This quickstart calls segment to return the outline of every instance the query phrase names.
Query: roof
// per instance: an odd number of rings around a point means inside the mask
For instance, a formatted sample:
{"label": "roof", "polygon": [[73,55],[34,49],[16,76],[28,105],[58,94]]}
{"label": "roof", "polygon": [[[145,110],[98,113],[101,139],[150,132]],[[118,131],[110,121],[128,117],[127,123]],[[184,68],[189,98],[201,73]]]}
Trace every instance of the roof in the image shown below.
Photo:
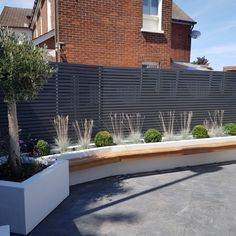
{"label": "roof", "polygon": [[9,27],[24,28],[28,28],[29,26],[30,21],[29,20],[27,17],[32,15],[32,9],[24,8],[18,8],[5,6],[0,16],[0,25],[2,26]]}
{"label": "roof", "polygon": [[231,71],[236,72],[236,66],[226,66],[222,69],[225,71]]}
{"label": "roof", "polygon": [[196,22],[180,8],[177,4],[173,2],[172,17],[172,19],[177,21],[184,22],[189,22],[193,24],[196,24]]}
{"label": "roof", "polygon": [[171,66],[173,70],[174,69],[179,69],[201,71],[210,71],[212,70],[209,66],[205,65],[199,65],[193,64],[189,62],[173,61],[172,62]]}

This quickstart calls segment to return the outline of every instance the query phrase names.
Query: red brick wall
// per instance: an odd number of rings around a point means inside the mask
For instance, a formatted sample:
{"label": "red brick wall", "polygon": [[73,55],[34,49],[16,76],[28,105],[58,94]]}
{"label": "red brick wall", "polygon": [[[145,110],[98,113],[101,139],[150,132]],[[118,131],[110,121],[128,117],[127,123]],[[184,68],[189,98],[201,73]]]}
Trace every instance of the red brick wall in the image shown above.
{"label": "red brick wall", "polygon": [[191,26],[189,25],[182,24],[172,23],[172,39],[171,48],[172,46],[171,55],[172,59],[177,60],[183,60],[189,62],[190,62],[191,42],[190,34],[191,30]]}
{"label": "red brick wall", "polygon": [[142,23],[142,18],[143,0],[89,0],[58,0],[59,36],[59,41],[65,43],[65,55],[62,56],[70,63],[93,64],[116,66],[123,66],[132,67],[141,66],[143,62],[160,62],[161,68],[167,68],[170,66],[171,50],[171,30],[172,0],[163,0],[163,26],[164,34],[141,33]]}

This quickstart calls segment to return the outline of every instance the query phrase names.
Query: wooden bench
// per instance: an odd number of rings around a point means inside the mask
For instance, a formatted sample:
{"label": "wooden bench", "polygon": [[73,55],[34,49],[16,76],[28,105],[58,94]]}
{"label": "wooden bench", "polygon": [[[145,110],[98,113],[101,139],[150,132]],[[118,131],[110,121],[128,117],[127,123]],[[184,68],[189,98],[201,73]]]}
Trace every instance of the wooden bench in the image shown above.
{"label": "wooden bench", "polygon": [[91,168],[109,164],[126,161],[137,160],[143,160],[146,158],[160,158],[180,156],[187,155],[191,155],[205,153],[220,151],[236,149],[236,142],[226,142],[222,142],[203,144],[188,145],[163,147],[148,149],[144,146],[144,149],[125,151],[99,152],[98,154],[82,158],[77,158],[70,160],[70,172],[74,172]]}

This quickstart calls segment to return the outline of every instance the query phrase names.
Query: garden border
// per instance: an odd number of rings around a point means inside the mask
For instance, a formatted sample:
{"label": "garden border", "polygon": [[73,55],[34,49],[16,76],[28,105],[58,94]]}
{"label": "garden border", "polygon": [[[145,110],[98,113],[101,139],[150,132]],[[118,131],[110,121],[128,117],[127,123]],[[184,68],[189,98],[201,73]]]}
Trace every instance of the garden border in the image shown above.
{"label": "garden border", "polygon": [[223,162],[228,161],[236,161],[236,137],[229,136],[231,137],[226,137],[202,139],[197,139],[156,143],[125,145],[90,149],[88,150],[71,152],[48,157],[47,158],[67,159],[70,163],[70,185],[74,185],[112,176],[138,173],[161,170],[173,169],[179,167],[183,167]]}

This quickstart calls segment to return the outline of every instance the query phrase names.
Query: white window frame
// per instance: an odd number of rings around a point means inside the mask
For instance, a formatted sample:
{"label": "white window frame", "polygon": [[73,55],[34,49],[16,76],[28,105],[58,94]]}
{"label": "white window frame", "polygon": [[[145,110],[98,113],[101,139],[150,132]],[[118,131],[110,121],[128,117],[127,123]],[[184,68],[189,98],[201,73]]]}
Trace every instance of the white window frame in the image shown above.
{"label": "white window frame", "polygon": [[38,30],[38,25],[36,20],[35,25],[35,36],[36,38],[39,37]]}
{"label": "white window frame", "polygon": [[47,24],[48,32],[52,30],[52,1],[51,0],[47,0]]}
{"label": "white window frame", "polygon": [[44,34],[43,33],[43,19],[41,13],[40,14],[40,35]]}
{"label": "white window frame", "polygon": [[[151,6],[152,0],[148,0],[149,4],[149,12],[151,13]],[[144,15],[148,15],[149,16],[153,15],[156,16],[156,14],[150,14],[146,14],[143,12]],[[157,11],[159,6],[158,7],[159,4],[159,0],[155,0],[158,1],[157,7]],[[157,14],[158,16],[158,13]]]}
{"label": "white window frame", "polygon": [[142,32],[159,33],[164,33],[164,31],[162,29],[162,10],[163,0],[159,0],[158,3],[158,14],[156,15],[148,15],[143,13],[143,26],[141,30]]}
{"label": "white window frame", "polygon": [[160,62],[143,62],[142,64],[142,68],[147,69],[160,69]]}

